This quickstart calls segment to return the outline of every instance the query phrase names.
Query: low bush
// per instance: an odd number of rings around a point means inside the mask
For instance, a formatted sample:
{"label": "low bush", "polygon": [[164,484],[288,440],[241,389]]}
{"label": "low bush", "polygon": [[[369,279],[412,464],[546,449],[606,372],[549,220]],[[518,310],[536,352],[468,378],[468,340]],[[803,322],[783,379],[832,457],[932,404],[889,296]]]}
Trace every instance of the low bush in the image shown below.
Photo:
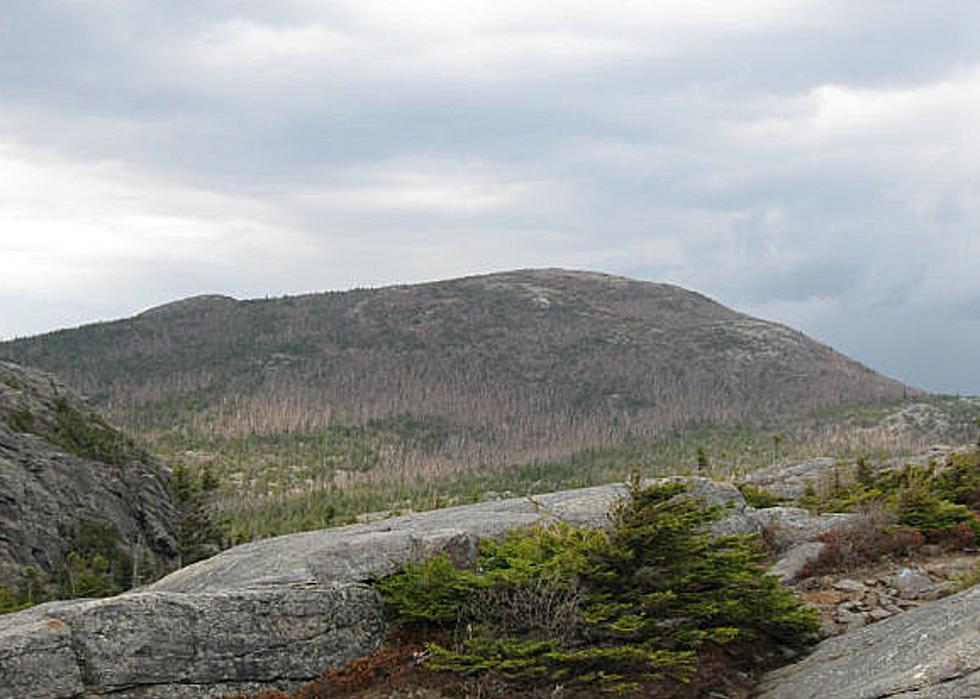
{"label": "low bush", "polygon": [[0,614],[5,614],[14,612],[29,608],[33,604],[24,593],[19,590],[8,585],[0,585]]}
{"label": "low bush", "polygon": [[888,556],[906,557],[926,543],[926,537],[915,528],[901,525],[883,527],[870,521],[867,525],[853,528],[832,530],[820,536],[825,545],[820,554],[814,559],[807,563],[801,571],[800,576],[807,577],[854,570]]}
{"label": "low bush", "polygon": [[528,691],[554,685],[626,694],[640,690],[666,696],[670,686],[722,684],[737,671],[784,659],[786,650],[806,645],[816,628],[813,614],[761,567],[758,539],[738,536],[712,537],[705,528],[722,513],[720,507],[705,508],[676,485],[643,489],[634,482],[628,499],[613,511],[610,531],[593,531],[560,525],[538,526],[483,543],[475,566],[457,570],[445,556],[407,567],[378,583],[391,616],[405,625],[444,636],[445,641],[428,643],[432,669],[478,676],[491,676]]}
{"label": "low bush", "polygon": [[924,532],[926,540],[937,545],[944,551],[961,551],[974,547],[977,542],[977,531],[970,523],[962,522],[946,529],[936,530],[928,530]]}
{"label": "low bush", "polygon": [[769,491],[764,489],[760,489],[747,484],[738,485],[738,489],[749,505],[756,508],[766,508],[778,506],[782,502],[781,499]]}
{"label": "low bush", "polygon": [[33,430],[35,423],[35,418],[31,410],[26,407],[21,409],[15,409],[10,411],[7,416],[7,421],[10,428],[16,432],[27,433]]}
{"label": "low bush", "polygon": [[953,502],[925,486],[917,483],[898,490],[895,497],[897,518],[899,523],[942,537],[944,532],[959,526],[977,526],[976,514],[964,505]]}
{"label": "low bush", "polygon": [[823,498],[811,489],[796,503],[814,511],[861,511],[871,507],[887,513],[901,528],[879,527],[862,527],[849,534],[831,534],[825,556],[827,560],[814,567],[821,570],[845,569],[870,562],[877,557],[899,553],[910,544],[914,549],[916,541],[938,545],[946,550],[960,550],[974,546],[980,533],[980,457],[976,450],[951,455],[944,465],[906,466],[902,469],[876,472],[871,469],[866,460],[859,460],[857,480]]}
{"label": "low bush", "polygon": [[393,633],[388,636],[383,644],[372,656],[355,660],[339,668],[328,671],[315,680],[291,692],[268,690],[253,693],[228,695],[224,699],[339,699],[387,696],[396,688],[407,691],[392,696],[418,697],[410,688],[424,687],[431,678],[419,668],[418,659],[424,650],[421,642],[405,634]]}
{"label": "low bush", "polygon": [[977,567],[956,579],[957,589],[960,591],[965,590],[980,584],[980,567]]}

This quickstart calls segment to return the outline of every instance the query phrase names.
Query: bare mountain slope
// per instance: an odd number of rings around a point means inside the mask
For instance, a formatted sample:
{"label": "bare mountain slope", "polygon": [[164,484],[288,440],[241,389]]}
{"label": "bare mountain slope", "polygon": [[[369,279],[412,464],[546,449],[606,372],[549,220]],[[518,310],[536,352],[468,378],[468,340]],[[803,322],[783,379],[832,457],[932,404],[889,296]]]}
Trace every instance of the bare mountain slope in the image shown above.
{"label": "bare mountain slope", "polygon": [[244,301],[218,296],[195,297],[153,309],[135,317],[0,344],[0,356],[53,371],[84,392],[116,421],[151,438],[177,428],[193,434],[308,433],[340,425],[379,425],[404,437],[405,446],[391,459],[408,459],[418,452],[437,463],[490,463],[556,455],[633,436],[650,437],[691,421],[729,422],[798,414],[814,408],[903,397],[909,389],[784,326],[749,317],[682,288],[593,273],[550,269],[507,272],[427,284]]}

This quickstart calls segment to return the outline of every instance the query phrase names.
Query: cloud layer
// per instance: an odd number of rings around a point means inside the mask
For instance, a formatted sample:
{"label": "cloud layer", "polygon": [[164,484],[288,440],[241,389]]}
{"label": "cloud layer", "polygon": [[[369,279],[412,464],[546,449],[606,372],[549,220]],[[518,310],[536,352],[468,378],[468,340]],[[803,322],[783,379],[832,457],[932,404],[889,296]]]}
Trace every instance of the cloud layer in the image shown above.
{"label": "cloud layer", "polygon": [[173,2],[79,0],[71,3],[11,2],[0,24],[0,336],[6,337],[130,313],[178,297],[207,291],[250,296],[426,280],[515,267],[560,266],[594,269],[694,287],[734,307],[793,325],[896,377],[931,390],[980,394],[980,366],[972,358],[980,336],[980,135],[980,46],[970,30],[980,25],[980,5],[964,2],[753,0],[615,3],[417,0]]}

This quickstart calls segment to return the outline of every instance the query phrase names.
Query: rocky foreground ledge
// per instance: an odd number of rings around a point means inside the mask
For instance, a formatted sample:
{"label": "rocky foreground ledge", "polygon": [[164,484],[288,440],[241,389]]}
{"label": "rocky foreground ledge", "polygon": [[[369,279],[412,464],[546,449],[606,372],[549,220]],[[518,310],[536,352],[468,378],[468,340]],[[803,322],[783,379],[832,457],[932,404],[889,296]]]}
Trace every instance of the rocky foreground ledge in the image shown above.
{"label": "rocky foreground ledge", "polygon": [[[463,560],[475,557],[477,539],[549,519],[593,526],[601,526],[612,503],[626,492],[622,486],[613,485],[534,497],[502,500],[411,515],[370,523],[284,536],[240,546],[174,573],[147,588],[106,599],[48,603],[23,612],[0,617],[0,699],[60,699],[107,696],[123,699],[176,699],[218,696],[232,692],[294,685],[372,652],[385,635],[379,597],[366,581],[393,571],[397,561],[419,560],[442,550]],[[736,501],[739,510],[745,507],[734,487],[711,488]]]}
{"label": "rocky foreground ledge", "polygon": [[[292,687],[373,651],[382,641],[384,630],[380,600],[367,581],[392,572],[399,562],[416,561],[442,551],[463,562],[475,557],[478,539],[547,520],[602,527],[613,504],[627,492],[623,485],[610,485],[529,497],[488,502],[405,516],[376,522],[284,536],[240,546],[176,572],[146,588],[108,599],[51,603],[0,618],[0,699],[96,699],[197,699],[241,691]],[[933,619],[929,610],[947,608],[959,620],[960,640],[948,648],[928,647],[917,663],[934,663],[915,676],[927,693],[931,678],[966,677],[980,661],[980,626],[974,620],[980,611],[980,593],[967,593],[929,606],[822,644],[810,659],[773,675],[766,685],[766,699],[812,696],[923,699],[947,699],[977,694],[939,694],[823,693],[831,686],[818,679],[825,671],[839,674],[841,688],[855,672],[835,669],[844,652],[864,659],[866,667],[858,672],[863,687],[893,686],[886,682],[875,684],[871,676],[891,666],[840,646],[853,636],[860,648],[874,647],[887,655],[888,625],[909,625],[912,613],[925,634],[940,634],[941,625],[952,623],[944,614]],[[682,479],[707,503],[729,505],[729,514],[715,525],[718,533],[747,533],[776,524],[791,554],[830,528],[847,526],[847,516],[817,516],[792,508],[751,509],[733,486],[702,479]],[[911,669],[912,630],[907,633],[910,649],[896,661]],[[812,682],[817,694],[801,695],[799,682]],[[932,653],[951,651],[960,659],[954,669],[950,660]],[[877,646],[870,639],[882,634]]]}
{"label": "rocky foreground ledge", "polygon": [[805,660],[768,674],[761,686],[759,699],[924,699],[968,699],[980,697],[980,585],[964,592],[897,615],[886,620],[825,641]]}

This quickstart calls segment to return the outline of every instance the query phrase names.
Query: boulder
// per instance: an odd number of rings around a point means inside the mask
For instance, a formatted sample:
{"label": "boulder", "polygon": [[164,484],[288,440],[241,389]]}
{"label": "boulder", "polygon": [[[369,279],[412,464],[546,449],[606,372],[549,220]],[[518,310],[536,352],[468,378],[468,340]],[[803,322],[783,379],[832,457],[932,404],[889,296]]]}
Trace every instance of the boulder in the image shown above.
{"label": "boulder", "polygon": [[759,699],[926,699],[972,699],[980,695],[980,585],[953,596],[916,608],[823,642],[803,661],[774,671],[765,677],[759,690]]}
{"label": "boulder", "polygon": [[[510,530],[542,522],[562,522],[583,526],[599,527],[607,525],[609,510],[628,493],[624,484],[612,484],[560,492],[479,503],[401,516],[375,522],[282,536],[239,546],[178,571],[150,586],[154,591],[195,592],[214,588],[233,589],[259,584],[350,582],[370,580],[392,573],[401,563],[421,561],[435,553],[446,552],[460,563],[476,556],[476,542],[482,538],[502,535]],[[726,504],[733,508],[729,516],[739,516],[745,511],[745,501],[733,486],[703,478],[653,479],[645,483],[680,482],[691,485],[691,493],[707,504]]]}
{"label": "boulder", "polygon": [[816,515],[802,508],[779,507],[757,509],[751,507],[733,508],[725,517],[714,524],[712,530],[716,535],[737,534],[764,534],[770,547],[778,551],[787,550],[800,544],[815,541],[822,535],[832,530],[847,529],[860,524],[860,517],[850,513],[831,513]]}
{"label": "boulder", "polygon": [[936,583],[928,574],[908,568],[904,568],[899,572],[894,575],[886,577],[884,581],[887,585],[897,591],[900,596],[907,599],[915,598],[922,594],[927,593],[930,589],[935,587]]}
{"label": "boulder", "polygon": [[817,559],[827,545],[822,542],[806,542],[795,545],[785,552],[769,569],[770,574],[777,576],[782,583],[787,584],[799,577],[808,563]]}
{"label": "boulder", "polygon": [[121,697],[172,697],[174,688],[195,685],[212,688],[191,694],[196,697],[217,696],[216,687],[281,686],[313,678],[326,669],[372,653],[383,637],[383,624],[376,592],[367,585],[339,584],[315,587],[289,586],[190,595],[160,592],[138,592],[105,599],[45,605],[6,617],[0,631],[0,698],[18,699],[27,695],[59,699],[79,696],[85,693]]}
{"label": "boulder", "polygon": [[740,511],[747,507],[746,500],[735,485],[702,477],[674,476],[646,481],[645,484],[678,484],[686,486],[686,493],[701,500],[706,506],[720,506]]}
{"label": "boulder", "polygon": [[791,500],[804,495],[808,486],[812,486],[819,491],[822,486],[833,483],[836,478],[849,478],[852,468],[848,465],[841,466],[836,458],[820,457],[790,464],[778,464],[753,471],[740,479],[738,483],[752,486],[759,489],[768,491],[782,500]]}

